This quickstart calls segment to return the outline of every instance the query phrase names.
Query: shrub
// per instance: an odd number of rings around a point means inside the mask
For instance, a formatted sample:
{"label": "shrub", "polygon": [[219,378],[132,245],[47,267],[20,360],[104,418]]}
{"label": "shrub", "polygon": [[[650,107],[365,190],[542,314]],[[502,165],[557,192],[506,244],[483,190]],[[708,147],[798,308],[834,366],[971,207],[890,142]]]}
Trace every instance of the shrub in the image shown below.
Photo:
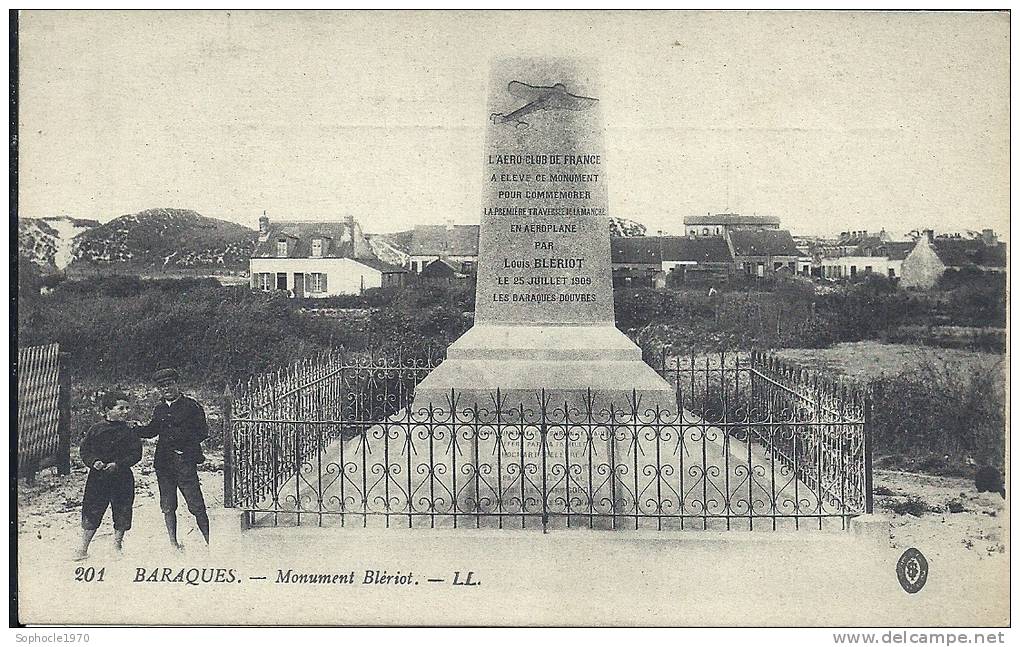
{"label": "shrub", "polygon": [[891,377],[881,377],[871,382],[873,398],[872,419],[876,452],[895,459],[896,464],[889,467],[909,467],[930,473],[963,475],[968,473],[966,465],[975,463],[1004,466],[1005,428],[1005,390],[996,365],[979,367],[948,360],[938,361],[927,360],[913,370]]}
{"label": "shrub", "polygon": [[986,465],[979,468],[975,474],[975,486],[978,492],[998,492],[1004,496],[1005,492],[1004,485],[1004,477],[1001,471],[993,466]]}
{"label": "shrub", "polygon": [[69,353],[68,359],[74,378],[101,378],[112,381],[146,378],[156,366],[177,366],[191,380],[220,382],[237,379],[251,372],[272,369],[291,360],[342,342],[346,331],[332,323],[303,316],[285,296],[250,292],[247,288],[228,288],[193,279],[169,286],[128,280],[105,281],[101,286],[85,287],[66,282],[51,294],[39,297],[22,309],[19,318],[19,345],[30,345],[57,342]]}
{"label": "shrub", "polygon": [[28,300],[33,299],[38,296],[40,290],[43,285],[43,278],[39,269],[33,262],[19,253],[17,261],[18,291],[20,299]]}
{"label": "shrub", "polygon": [[890,510],[899,515],[909,515],[919,517],[928,512],[934,511],[925,501],[916,496],[912,496],[903,501],[897,502],[889,506]]}
{"label": "shrub", "polygon": [[193,277],[148,279],[133,275],[124,275],[114,274],[95,277],[83,280],[61,281],[54,287],[54,294],[60,296],[83,295],[121,297],[137,296],[150,291],[162,293],[184,294],[193,290],[203,288],[207,289],[220,287],[220,283],[215,278],[201,278]]}
{"label": "shrub", "polygon": [[952,513],[961,513],[966,511],[965,507],[961,501],[957,499],[953,499],[948,502],[945,507],[946,511]]}
{"label": "shrub", "polygon": [[[276,369],[317,352],[336,347],[358,350],[400,345],[425,355],[428,349],[441,350],[468,329],[471,320],[463,310],[474,301],[462,287],[376,290],[352,297],[338,297],[334,301],[369,306],[360,316],[347,318],[311,317],[301,312],[302,303],[279,292],[253,292],[245,286],[223,287],[212,279],[147,280],[129,276],[110,276],[88,281],[64,282],[51,293],[22,300],[18,320],[20,345],[31,345],[58,342],[67,353],[74,379],[101,382],[145,380],[156,366],[176,366],[192,383],[221,386],[252,374]],[[388,307],[373,307],[384,302]]]}

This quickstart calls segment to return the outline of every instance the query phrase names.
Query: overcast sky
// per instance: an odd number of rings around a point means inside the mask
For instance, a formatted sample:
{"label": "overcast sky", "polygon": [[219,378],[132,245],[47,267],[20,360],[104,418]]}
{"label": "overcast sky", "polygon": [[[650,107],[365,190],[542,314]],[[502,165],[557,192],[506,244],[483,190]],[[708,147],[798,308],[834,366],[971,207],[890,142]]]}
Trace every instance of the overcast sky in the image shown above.
{"label": "overcast sky", "polygon": [[264,209],[273,219],[336,219],[352,213],[369,232],[395,231],[423,223],[480,221],[483,137],[488,58],[543,55],[595,57],[600,62],[610,214],[643,222],[651,230],[681,231],[683,216],[724,211],[775,215],[794,233],[831,233],[851,229],[906,231],[927,226],[942,230],[1007,228],[1009,200],[1008,15],[1004,13],[475,13],[80,13],[22,13],[20,25],[20,214],[29,217],[64,214],[103,220],[153,207],[180,207],[254,226]]}

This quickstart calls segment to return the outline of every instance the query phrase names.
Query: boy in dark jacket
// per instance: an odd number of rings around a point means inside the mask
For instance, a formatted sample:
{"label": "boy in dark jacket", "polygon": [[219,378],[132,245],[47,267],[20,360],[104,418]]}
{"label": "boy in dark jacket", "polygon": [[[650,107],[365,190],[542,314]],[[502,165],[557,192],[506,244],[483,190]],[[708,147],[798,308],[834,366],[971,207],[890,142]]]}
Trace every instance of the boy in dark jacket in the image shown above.
{"label": "boy in dark jacket", "polygon": [[125,393],[115,391],[106,393],[100,399],[100,405],[104,415],[104,420],[92,426],[86,433],[79,446],[80,459],[89,469],[82,502],[82,541],[73,559],[80,561],[87,557],[88,548],[108,508],[112,508],[115,549],[121,552],[124,534],[131,526],[134,497],[134,478],[131,467],[140,461],[142,454],[141,441],[128,425],[126,421],[131,412],[129,398]]}
{"label": "boy in dark jacket", "polygon": [[207,545],[209,541],[209,520],[196,466],[204,461],[201,444],[209,435],[204,409],[196,400],[182,394],[179,387],[179,374],[174,368],[157,370],[153,376],[161,397],[155,406],[151,421],[145,425],[139,425],[134,431],[142,438],[159,437],[153,462],[159,488],[160,504],[171,545],[178,550],[184,549],[177,537],[177,524],[178,490],[183,494],[188,510],[192,514]]}

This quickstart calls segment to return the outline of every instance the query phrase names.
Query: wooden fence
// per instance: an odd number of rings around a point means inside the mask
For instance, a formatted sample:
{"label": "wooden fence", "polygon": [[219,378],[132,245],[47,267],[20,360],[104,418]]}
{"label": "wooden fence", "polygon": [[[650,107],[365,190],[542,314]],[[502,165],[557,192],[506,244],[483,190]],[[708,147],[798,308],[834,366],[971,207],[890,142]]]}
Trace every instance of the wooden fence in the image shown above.
{"label": "wooden fence", "polygon": [[32,481],[39,470],[46,467],[56,467],[60,475],[70,474],[70,382],[68,373],[57,343],[48,345],[19,348],[16,372],[18,390],[17,394],[18,416],[17,425],[18,475]]}

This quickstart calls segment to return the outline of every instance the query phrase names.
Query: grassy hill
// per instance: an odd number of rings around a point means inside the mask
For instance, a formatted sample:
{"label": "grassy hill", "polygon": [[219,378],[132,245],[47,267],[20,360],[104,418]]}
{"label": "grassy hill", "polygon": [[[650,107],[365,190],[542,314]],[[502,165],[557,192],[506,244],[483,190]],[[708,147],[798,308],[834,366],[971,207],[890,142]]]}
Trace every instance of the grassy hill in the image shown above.
{"label": "grassy hill", "polygon": [[256,231],[242,225],[201,215],[193,210],[160,208],[125,215],[85,232],[75,238],[71,268],[76,269],[116,266],[140,269],[202,269],[207,268],[246,269],[258,235]]}

